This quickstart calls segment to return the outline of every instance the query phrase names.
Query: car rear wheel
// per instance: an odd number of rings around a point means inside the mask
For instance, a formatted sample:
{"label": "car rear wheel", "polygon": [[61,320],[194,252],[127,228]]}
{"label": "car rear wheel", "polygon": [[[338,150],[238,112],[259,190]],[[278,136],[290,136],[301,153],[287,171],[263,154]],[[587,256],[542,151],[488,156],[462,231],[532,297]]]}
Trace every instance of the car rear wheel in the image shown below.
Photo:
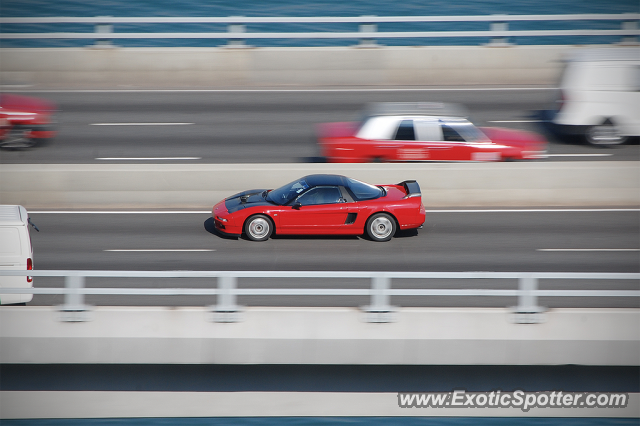
{"label": "car rear wheel", "polygon": [[244,229],[246,237],[253,241],[265,241],[269,239],[273,231],[273,225],[270,218],[264,215],[256,215],[249,218],[245,223]]}
{"label": "car rear wheel", "polygon": [[378,213],[369,218],[366,225],[366,231],[368,236],[373,240],[382,242],[391,240],[395,233],[396,229],[395,220],[390,215],[383,213]]}
{"label": "car rear wheel", "polygon": [[30,133],[30,129],[19,126],[15,126],[10,129],[4,139],[0,143],[2,147],[9,148],[27,148],[36,145],[36,141],[34,139],[27,137]]}
{"label": "car rear wheel", "polygon": [[627,139],[627,137],[621,135],[617,126],[608,119],[604,123],[587,128],[585,135],[587,142],[592,145],[602,146],[617,145],[625,143]]}

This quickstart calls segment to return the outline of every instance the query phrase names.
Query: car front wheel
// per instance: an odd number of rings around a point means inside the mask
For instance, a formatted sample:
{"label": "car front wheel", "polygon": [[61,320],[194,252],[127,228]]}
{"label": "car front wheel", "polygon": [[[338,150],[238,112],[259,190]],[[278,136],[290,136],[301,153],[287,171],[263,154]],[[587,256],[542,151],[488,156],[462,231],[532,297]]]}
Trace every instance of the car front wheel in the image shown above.
{"label": "car front wheel", "polygon": [[245,223],[244,229],[246,237],[253,241],[265,241],[269,239],[273,231],[273,225],[270,218],[264,215],[256,215],[249,218]]}
{"label": "car front wheel", "polygon": [[382,242],[391,240],[395,233],[396,229],[395,220],[390,215],[383,213],[378,213],[369,218],[366,224],[366,230],[367,234],[372,240]]}

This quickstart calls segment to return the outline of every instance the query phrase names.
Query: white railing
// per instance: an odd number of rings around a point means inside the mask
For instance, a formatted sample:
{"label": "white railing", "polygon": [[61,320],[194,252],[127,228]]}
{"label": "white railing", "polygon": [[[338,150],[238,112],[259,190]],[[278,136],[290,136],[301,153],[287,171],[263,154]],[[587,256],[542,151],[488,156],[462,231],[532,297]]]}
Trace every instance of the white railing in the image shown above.
{"label": "white railing", "polygon": [[[0,24],[95,24],[95,32],[0,33],[0,39],[92,39],[97,40],[98,45],[109,45],[110,41],[116,39],[229,39],[228,47],[243,46],[246,39],[359,39],[362,46],[376,46],[375,39],[490,37],[492,44],[503,45],[508,43],[510,37],[585,36],[620,36],[623,43],[635,43],[640,33],[638,27],[639,13],[621,14],[514,15],[446,16],[407,16],[313,17],[112,17],[108,16],[90,17],[0,17]],[[490,22],[489,30],[459,31],[393,31],[377,32],[377,23],[441,23],[443,22]],[[509,30],[509,23],[523,21],[620,21],[620,29]],[[227,24],[227,32],[133,32],[121,33],[113,31],[113,24]],[[286,32],[246,32],[247,24],[324,24],[358,24],[358,31],[346,32],[342,31]]]}
{"label": "white railing", "polygon": [[[69,314],[65,318],[70,321],[81,321],[85,317],[81,314],[91,308],[84,303],[84,295],[180,296],[217,296],[217,304],[211,308],[218,322],[237,322],[237,314],[241,309],[236,302],[237,296],[369,296],[371,304],[363,308],[368,314],[368,322],[386,322],[392,320],[395,309],[390,304],[390,296],[480,296],[517,297],[517,306],[513,307],[515,322],[528,323],[540,322],[545,309],[538,305],[538,297],[640,297],[640,290],[540,290],[537,285],[540,279],[579,280],[631,280],[640,281],[640,273],[544,273],[522,272],[382,272],[314,271],[103,271],[81,270],[0,270],[0,276],[65,277],[65,288],[2,288],[0,292],[7,294],[60,294],[65,296],[65,301],[60,310]],[[217,278],[217,288],[85,288],[85,279],[90,277],[97,278]],[[237,278],[275,278],[368,279],[372,282],[370,288],[237,288]],[[415,289],[391,288],[391,281],[403,279],[469,279],[518,280],[518,287],[513,289]]]}

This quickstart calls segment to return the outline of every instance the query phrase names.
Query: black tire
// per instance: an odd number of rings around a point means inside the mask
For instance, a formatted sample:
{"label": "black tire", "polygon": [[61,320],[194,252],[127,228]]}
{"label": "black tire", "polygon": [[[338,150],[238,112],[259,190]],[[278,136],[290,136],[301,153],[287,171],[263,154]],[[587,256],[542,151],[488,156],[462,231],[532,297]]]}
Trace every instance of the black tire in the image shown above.
{"label": "black tire", "polygon": [[602,124],[588,127],[585,133],[585,138],[588,143],[595,146],[611,146],[624,144],[629,139],[625,136],[620,135],[618,127],[607,118]]}
{"label": "black tire", "polygon": [[10,129],[5,137],[1,142],[1,145],[6,148],[29,148],[35,146],[38,140],[25,136],[30,132],[30,129],[20,126],[15,126]]}
{"label": "black tire", "polygon": [[258,214],[250,217],[246,221],[244,227],[244,231],[247,238],[253,241],[265,241],[269,239],[273,232],[274,227],[273,223],[269,217],[265,215]]}
{"label": "black tire", "polygon": [[385,213],[378,213],[373,215],[367,220],[365,229],[368,237],[374,241],[383,242],[391,240],[395,234],[397,226],[393,217]]}

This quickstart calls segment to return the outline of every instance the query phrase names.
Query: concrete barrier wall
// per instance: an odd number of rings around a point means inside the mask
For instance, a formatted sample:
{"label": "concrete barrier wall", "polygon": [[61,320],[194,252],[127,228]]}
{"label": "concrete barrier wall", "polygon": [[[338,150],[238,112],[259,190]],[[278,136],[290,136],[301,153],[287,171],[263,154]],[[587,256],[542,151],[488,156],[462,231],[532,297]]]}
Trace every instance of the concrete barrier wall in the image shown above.
{"label": "concrete barrier wall", "polygon": [[0,48],[0,83],[5,86],[18,85],[34,85],[41,88],[165,88],[212,87],[327,86],[352,86],[375,85],[391,86],[470,85],[556,85],[562,68],[562,59],[573,50],[586,47],[560,45],[556,46],[430,46],[362,48],[354,47],[276,48],[110,48]]}
{"label": "concrete barrier wall", "polygon": [[318,173],[333,173],[342,174],[375,184],[396,183],[409,179],[416,179],[421,186],[425,207],[513,206],[640,206],[640,167],[637,162],[595,162],[448,163],[348,164],[217,164],[151,165],[121,164],[115,165],[93,164],[43,165],[7,164],[0,167],[0,204],[21,204],[29,209],[48,208],[196,208],[209,209],[214,203],[231,194],[248,189],[277,187],[307,174]]}
{"label": "concrete barrier wall", "polygon": [[[75,323],[61,322],[55,307],[7,307],[0,308],[0,358],[4,364],[125,364],[221,364],[454,365],[551,365],[640,366],[640,309],[553,309],[546,313],[543,324],[513,324],[508,309],[482,308],[401,308],[397,313],[397,323],[367,323],[362,320],[364,313],[354,308],[245,308],[243,323],[215,323],[207,321],[212,313],[201,307],[96,307],[91,313],[92,321]],[[537,408],[524,412],[519,408],[399,408],[397,392],[309,391],[107,391],[5,390],[0,393],[0,415],[2,419],[81,418],[91,425],[94,418],[153,418],[287,416],[341,416],[388,417],[407,416],[502,417],[639,417],[640,394],[631,392],[626,408]]]}
{"label": "concrete barrier wall", "polygon": [[[314,421],[313,417],[351,417],[349,422],[336,418],[336,422],[354,425],[407,424],[419,424],[421,420],[407,420],[400,417],[439,417],[441,424],[464,423],[462,419],[441,419],[448,417],[467,417],[469,424],[495,424],[497,420],[481,419],[476,418],[513,418],[502,423],[509,424],[523,424],[516,418],[533,417],[605,418],[604,423],[630,424],[623,418],[638,418],[640,414],[640,393],[630,393],[627,408],[578,407],[574,408],[532,408],[524,413],[521,407],[499,408],[493,407],[399,408],[397,393],[372,392],[368,393],[350,392],[195,392],[87,391],[0,391],[0,410],[4,419],[83,419],[84,425],[98,425],[106,423],[91,419],[114,418],[112,422],[124,424],[130,418],[154,418],[157,424],[173,424],[186,423],[183,418],[232,417],[312,417],[301,421],[310,424]],[[275,418],[272,423],[260,418],[247,424],[296,424]],[[241,424],[242,419],[228,419],[224,424]],[[192,422],[196,424],[214,424],[215,419],[202,419],[201,423]],[[371,417],[393,417],[383,423]],[[316,424],[329,424],[329,420],[318,420]],[[592,418],[584,424],[598,424]],[[619,422],[606,420],[620,418]],[[534,424],[544,421],[528,421]]]}
{"label": "concrete barrier wall", "polygon": [[355,308],[245,308],[242,323],[216,323],[208,321],[213,314],[203,307],[96,307],[91,313],[91,321],[78,323],[60,322],[56,307],[3,307],[0,311],[0,357],[3,363],[38,364],[81,363],[92,364],[296,364],[457,365],[640,365],[640,309],[555,309],[545,313],[543,324],[513,324],[509,309],[483,308],[402,308],[397,312],[397,321],[392,323],[369,323],[363,321],[365,313]]}

